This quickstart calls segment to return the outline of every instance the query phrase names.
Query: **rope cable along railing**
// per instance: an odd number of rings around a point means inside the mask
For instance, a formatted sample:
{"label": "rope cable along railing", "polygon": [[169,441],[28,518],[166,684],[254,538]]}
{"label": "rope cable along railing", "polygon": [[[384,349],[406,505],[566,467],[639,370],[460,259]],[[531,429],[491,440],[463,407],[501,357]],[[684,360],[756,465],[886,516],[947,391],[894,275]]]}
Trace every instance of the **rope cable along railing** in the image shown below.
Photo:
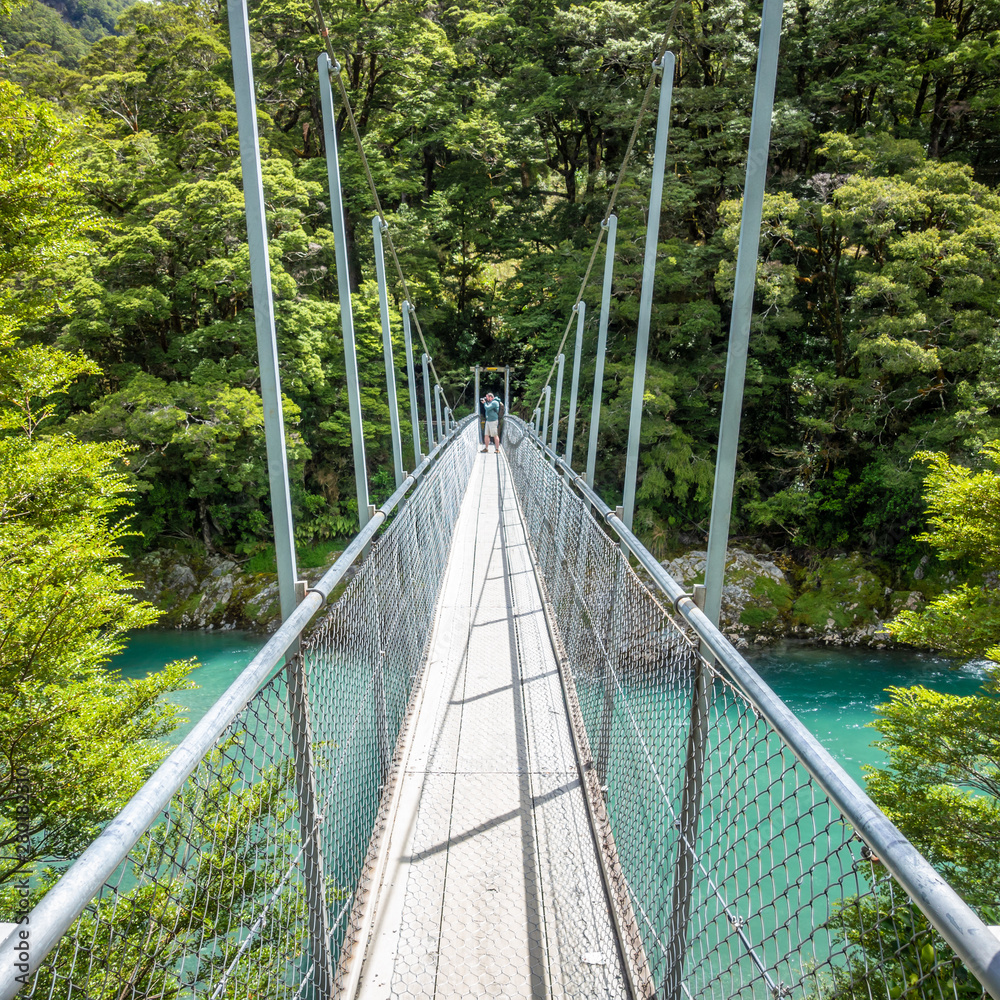
{"label": "rope cable along railing", "polygon": [[329,36],[329,31],[320,4],[320,0],[313,0],[319,24],[320,34],[326,48],[348,120],[358,151],[377,214],[381,222],[383,234],[406,300],[411,306],[410,314],[414,321],[423,352],[428,355],[429,365],[436,383],[441,386],[442,395],[445,405],[450,407],[450,403],[434,364],[433,357],[427,345],[417,313],[413,306],[413,298],[400,263],[395,246],[363,145],[350,100],[340,72],[340,63],[335,54]]}
{"label": "rope cable along railing", "polygon": [[636,141],[651,100],[657,75],[662,68],[664,58],[669,46],[669,40],[673,32],[682,0],[675,0],[668,23],[663,35],[657,57],[653,62],[653,69],[646,87],[636,120],[619,169],[582,282],[546,380],[535,405],[540,405],[546,387],[550,385],[552,378],[557,366],[558,356],[563,352],[579,306],[585,292],[601,245],[617,200],[620,188],[630,162]]}

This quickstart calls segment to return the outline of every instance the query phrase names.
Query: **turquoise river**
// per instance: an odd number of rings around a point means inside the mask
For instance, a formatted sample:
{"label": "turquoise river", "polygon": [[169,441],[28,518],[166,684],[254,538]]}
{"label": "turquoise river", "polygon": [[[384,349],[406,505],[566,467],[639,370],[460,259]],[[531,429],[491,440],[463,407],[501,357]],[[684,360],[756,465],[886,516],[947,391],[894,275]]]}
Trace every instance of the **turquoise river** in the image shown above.
{"label": "turquoise river", "polygon": [[[777,693],[852,776],[860,781],[864,764],[880,764],[884,758],[871,744],[876,734],[868,725],[875,715],[875,706],[886,699],[885,688],[919,683],[938,691],[961,695],[977,693],[985,676],[981,664],[959,664],[923,653],[810,647],[790,643],[751,652],[748,658]],[[186,722],[174,736],[179,739],[221,694],[260,647],[264,638],[255,633],[166,630],[148,630],[133,636],[128,648],[112,664],[126,676],[141,676],[175,659],[196,657],[203,665],[191,675],[198,689],[177,693],[173,698],[184,706]]]}

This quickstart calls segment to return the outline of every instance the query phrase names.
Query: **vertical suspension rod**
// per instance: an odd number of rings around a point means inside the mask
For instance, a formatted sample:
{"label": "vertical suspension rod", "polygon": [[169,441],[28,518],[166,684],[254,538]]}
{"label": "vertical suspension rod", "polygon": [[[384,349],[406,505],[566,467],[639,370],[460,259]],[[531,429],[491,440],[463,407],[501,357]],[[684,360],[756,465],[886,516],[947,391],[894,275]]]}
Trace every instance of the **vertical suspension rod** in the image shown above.
{"label": "vertical suspension rod", "polygon": [[413,307],[408,300],[402,303],[402,319],[406,357],[411,425],[413,439],[414,457],[414,469],[422,462],[421,452],[421,443],[417,393],[415,378],[414,356],[410,320],[410,312]]}
{"label": "vertical suspension rod", "polygon": [[422,360],[423,386],[424,390],[425,412],[429,452],[433,451],[435,446],[435,438],[433,424],[429,370],[429,355],[423,352]]}
{"label": "vertical suspension rod", "polygon": [[444,425],[443,421],[441,397],[443,391],[439,383],[435,383],[434,391],[435,395],[435,408],[437,423],[437,434],[439,443],[444,440],[445,436]]}
{"label": "vertical suspension rod", "polygon": [[664,175],[675,59],[672,53],[666,52],[661,59],[653,63],[653,71],[662,71],[645,247],[638,324],[637,340],[632,392],[623,502],[623,520],[627,528],[632,529],[638,469],[638,456],[654,281],[655,277]]}
{"label": "vertical suspension rod", "polygon": [[557,445],[563,383],[565,363],[565,354],[559,353],[557,360],[558,367],[557,378],[557,383],[552,424],[551,437],[551,441],[550,445],[553,457],[555,456]]}
{"label": "vertical suspension rod", "polygon": [[706,615],[717,627],[719,619],[735,478],[735,472],[760,234],[782,17],[782,0],[765,0],[763,9],[735,280],[727,360],[706,564]]}
{"label": "vertical suspension rod", "polygon": [[477,441],[481,436],[480,413],[480,366],[478,362],[474,369],[475,374],[474,397],[474,411],[476,415],[475,426],[476,424]]}
{"label": "vertical suspension rod", "polygon": [[541,431],[540,437],[543,444],[548,433],[551,395],[551,386],[547,385],[543,389],[544,401],[544,415],[540,429]]}
{"label": "vertical suspension rod", "polygon": [[262,176],[246,0],[228,0],[228,7],[237,111],[239,144],[243,182],[262,401],[265,430],[265,440],[282,619],[286,620],[296,608],[296,563],[281,396]]}
{"label": "vertical suspension rod", "polygon": [[396,388],[396,374],[393,356],[389,315],[388,291],[386,280],[384,254],[382,240],[383,230],[389,228],[377,214],[372,220],[372,227],[377,280],[379,292],[380,311],[387,390],[387,403],[389,410],[391,438],[396,489],[402,484],[404,476],[400,426]]}
{"label": "vertical suspension rod", "polygon": [[603,282],[601,307],[590,424],[586,476],[587,485],[593,490],[596,465],[596,456],[600,418],[610,305],[617,227],[617,216],[611,215],[606,223],[607,229],[606,255]]}
{"label": "vertical suspension rod", "polygon": [[571,388],[568,418],[565,460],[568,465],[572,467],[573,452],[580,371],[582,356],[582,349],[586,310],[586,304],[581,300],[577,306],[577,327],[571,383]]}
{"label": "vertical suspension rod", "polygon": [[344,349],[359,523],[361,530],[367,525],[369,518],[369,494],[360,399],[360,395],[347,252],[346,234],[340,177],[338,148],[336,138],[332,88],[330,78],[331,72],[340,73],[340,65],[331,63],[325,52],[317,60],[318,66],[333,229],[335,237],[335,250],[342,333]]}

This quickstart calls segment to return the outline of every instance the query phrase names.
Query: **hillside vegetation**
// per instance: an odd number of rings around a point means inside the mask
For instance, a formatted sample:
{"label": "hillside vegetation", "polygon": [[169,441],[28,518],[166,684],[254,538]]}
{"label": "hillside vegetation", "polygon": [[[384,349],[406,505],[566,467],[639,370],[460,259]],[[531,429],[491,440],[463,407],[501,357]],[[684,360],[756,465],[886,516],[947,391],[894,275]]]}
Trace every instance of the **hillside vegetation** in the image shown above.
{"label": "hillside vegetation", "polygon": [[[914,566],[926,551],[910,538],[923,525],[920,449],[976,464],[983,445],[999,437],[1000,180],[1000,1],[985,0],[803,0],[786,6],[733,532],[778,547],[813,551],[862,550],[896,567]],[[126,472],[138,490],[135,547],[197,546],[242,557],[261,549],[270,531],[253,320],[225,9],[213,2],[43,5],[35,0],[3,21],[5,99],[58,118],[64,168],[51,182],[75,191],[91,218],[85,244],[57,263],[27,259],[7,286],[20,311],[20,343],[82,352],[100,367],[76,380],[47,426],[71,431],[84,441],[123,441],[136,449]],[[673,3],[461,0],[447,6],[407,0],[324,2],[324,11],[404,269],[449,399],[460,416],[471,407],[470,364],[513,365],[513,410],[529,416],[568,318]],[[678,6],[671,41],[677,64],[644,414],[636,527],[661,555],[706,533],[761,4],[706,1]],[[339,311],[316,68],[321,45],[313,6],[297,0],[265,0],[250,5],[273,272],[299,541],[314,545],[349,532],[356,521]],[[620,502],[653,130],[648,117],[618,199],[619,234],[597,482],[610,503]],[[338,118],[370,471],[384,468],[390,456],[369,218],[374,210],[342,109]],[[589,285],[588,358],[595,344],[600,267]],[[17,145],[5,149],[5,177],[21,170]],[[18,240],[16,225],[6,227],[3,253]]]}

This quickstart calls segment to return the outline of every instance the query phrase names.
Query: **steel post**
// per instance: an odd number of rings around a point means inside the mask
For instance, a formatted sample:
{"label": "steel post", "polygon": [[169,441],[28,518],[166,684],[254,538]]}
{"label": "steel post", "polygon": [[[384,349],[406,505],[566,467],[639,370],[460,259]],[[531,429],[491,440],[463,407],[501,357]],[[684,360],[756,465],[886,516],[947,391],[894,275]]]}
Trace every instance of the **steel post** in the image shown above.
{"label": "steel post", "polygon": [[599,329],[590,424],[586,476],[587,485],[593,488],[595,473],[598,436],[602,398],[605,359],[617,229],[617,216],[611,215],[605,225],[607,229],[606,250]]}
{"label": "steel post", "polygon": [[577,329],[571,383],[571,390],[568,417],[565,461],[572,467],[573,451],[580,371],[582,356],[582,349],[586,310],[586,305],[582,300],[578,305]]}
{"label": "steel post", "polygon": [[287,671],[287,695],[294,747],[294,768],[301,840],[304,846],[304,872],[308,905],[308,931],[315,971],[315,996],[320,1000],[332,997],[334,992],[334,967],[329,945],[331,934],[326,896],[327,881],[319,827],[322,819],[315,777],[316,773],[308,696],[308,682],[302,652],[289,657]]}
{"label": "steel post", "polygon": [[672,53],[667,52],[653,67],[662,71],[650,196],[647,224],[632,393],[623,500],[625,526],[632,528],[638,469],[638,458],[653,291],[655,278],[662,196],[675,59]]}
{"label": "steel post", "polygon": [[414,452],[414,468],[419,465],[422,460],[418,405],[418,396],[415,378],[415,371],[410,317],[410,313],[413,308],[409,302],[405,300],[402,304],[402,320],[406,358],[411,424]]}
{"label": "steel post", "polygon": [[240,155],[243,182],[261,393],[265,430],[265,441],[282,619],[286,620],[296,607],[296,563],[279,374],[267,233],[246,0],[229,0],[228,6],[237,112]]}
{"label": "steel post", "polygon": [[615,664],[610,659],[615,656],[621,645],[616,634],[616,627],[620,619],[620,610],[622,591],[624,585],[622,563],[618,562],[616,570],[614,588],[608,610],[606,638],[603,645],[604,653],[602,660],[602,684],[603,692],[601,717],[595,757],[595,765],[602,790],[606,789],[611,736],[614,720],[617,681]]}
{"label": "steel post", "polygon": [[376,661],[373,665],[373,691],[377,747],[380,771],[379,787],[381,792],[387,782],[391,766],[392,744],[389,734],[387,704],[385,684],[385,648],[379,648]]}
{"label": "steel post", "polygon": [[351,300],[346,235],[340,178],[338,149],[334,125],[335,119],[330,73],[340,71],[339,65],[332,67],[327,54],[321,53],[317,61],[318,66],[333,229],[335,237],[335,250],[342,333],[344,348],[359,523],[362,530],[368,522],[369,496],[352,307]]}
{"label": "steel post", "polygon": [[533,431],[536,438],[537,439],[539,435],[539,424],[541,416],[541,409],[537,406],[533,412]]}
{"label": "steel post", "polygon": [[561,401],[563,384],[565,361],[565,354],[559,353],[557,360],[557,383],[552,424],[550,447],[554,456],[557,451],[558,432],[560,417]]}
{"label": "steel post", "polygon": [[551,386],[547,385],[543,389],[544,395],[544,415],[541,426],[541,432],[540,436],[541,442],[544,446],[548,433],[551,392]]}
{"label": "steel post", "polygon": [[505,366],[504,373],[505,371],[504,380],[504,397],[503,402],[505,410],[505,417],[510,408],[509,388],[510,374],[510,370],[509,366]]}
{"label": "steel post", "polygon": [[382,239],[383,231],[387,229],[378,215],[372,218],[372,227],[377,280],[379,292],[380,311],[387,390],[387,403],[389,410],[391,438],[396,488],[400,486],[404,477],[400,424],[396,388],[396,373],[394,365],[390,327],[388,295]]}
{"label": "steel post", "polygon": [[422,364],[424,395],[425,399],[425,413],[427,428],[427,432],[429,447],[429,451],[433,451],[435,446],[435,438],[433,424],[433,415],[431,401],[431,395],[429,371],[429,357],[426,353],[422,353]]}
{"label": "steel post", "polygon": [[706,616],[718,626],[732,506],[739,433],[762,215],[781,28],[782,0],[764,0],[737,260],[727,360],[706,564]]}
{"label": "steel post", "polygon": [[474,411],[476,414],[477,440],[484,444],[484,428],[481,423],[480,416],[480,366],[477,362],[475,366]]}
{"label": "steel post", "polygon": [[442,412],[442,406],[441,399],[443,391],[440,384],[436,383],[434,388],[435,394],[435,408],[437,423],[437,437],[439,443],[443,441],[445,436]]}
{"label": "steel post", "polygon": [[708,736],[710,678],[708,666],[699,655],[696,663],[692,695],[690,728],[685,765],[685,776],[678,825],[678,842],[666,952],[667,965],[663,993],[664,997],[681,997],[683,970],[687,949],[687,938],[692,899],[693,878],[697,859],[697,840],[704,780],[704,766]]}

